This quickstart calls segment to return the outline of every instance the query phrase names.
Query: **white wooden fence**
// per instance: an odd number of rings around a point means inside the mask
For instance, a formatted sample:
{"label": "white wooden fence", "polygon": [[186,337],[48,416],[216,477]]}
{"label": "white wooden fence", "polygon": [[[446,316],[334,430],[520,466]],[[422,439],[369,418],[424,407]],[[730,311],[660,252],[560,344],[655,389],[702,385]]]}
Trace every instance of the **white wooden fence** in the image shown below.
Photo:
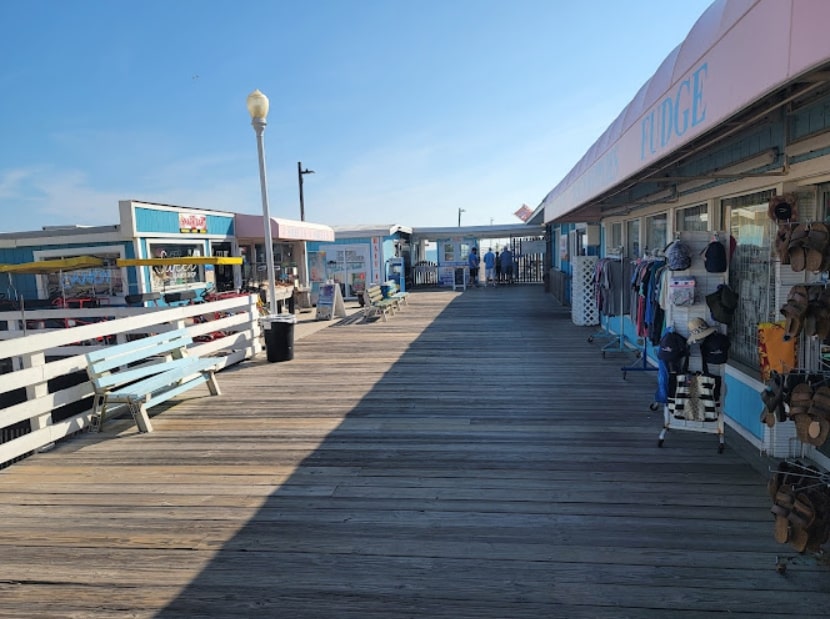
{"label": "white wooden fence", "polygon": [[[108,343],[124,342],[129,338],[186,327],[196,342],[191,350],[195,356],[223,356],[222,368],[253,356],[261,351],[260,326],[255,294],[202,304],[182,306],[170,309],[152,308],[103,307],[92,309],[55,309],[0,312],[0,467],[85,429],[89,422],[93,389],[86,377],[85,354]],[[65,328],[49,328],[57,323]]]}

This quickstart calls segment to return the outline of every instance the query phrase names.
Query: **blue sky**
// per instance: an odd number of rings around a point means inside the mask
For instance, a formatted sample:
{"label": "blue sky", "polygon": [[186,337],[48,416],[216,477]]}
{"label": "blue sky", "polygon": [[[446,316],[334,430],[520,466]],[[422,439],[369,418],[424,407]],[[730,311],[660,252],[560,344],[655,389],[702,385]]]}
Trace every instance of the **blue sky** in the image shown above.
{"label": "blue sky", "polygon": [[534,209],[602,133],[708,7],[710,1],[614,0],[322,0],[310,3],[281,0],[3,0],[0,11],[0,232],[35,230],[47,224],[117,224],[119,198],[248,213],[261,213],[256,141],[244,101],[258,87],[271,101],[265,138],[271,215],[299,220],[297,161],[317,172],[304,178],[306,220],[333,225],[396,223],[413,226],[454,226],[463,207],[462,224],[519,223],[513,214],[524,202]]}

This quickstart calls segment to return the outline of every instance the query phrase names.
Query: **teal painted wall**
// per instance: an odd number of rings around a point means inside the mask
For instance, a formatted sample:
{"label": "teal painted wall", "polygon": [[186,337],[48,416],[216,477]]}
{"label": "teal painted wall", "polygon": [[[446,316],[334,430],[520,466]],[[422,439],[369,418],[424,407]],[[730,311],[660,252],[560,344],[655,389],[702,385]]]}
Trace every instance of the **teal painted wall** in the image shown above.
{"label": "teal painted wall", "polygon": [[[179,233],[179,225],[178,212],[140,207],[135,207],[135,223],[137,234],[168,233]],[[234,221],[233,216],[207,214],[207,235],[213,235],[234,236]],[[198,237],[198,234],[186,234],[182,237]]]}
{"label": "teal painted wall", "polygon": [[727,376],[725,380],[726,386],[726,394],[723,400],[723,409],[736,423],[760,440],[764,440],[764,428],[760,420],[760,413],[763,407],[758,391],[735,378]]}

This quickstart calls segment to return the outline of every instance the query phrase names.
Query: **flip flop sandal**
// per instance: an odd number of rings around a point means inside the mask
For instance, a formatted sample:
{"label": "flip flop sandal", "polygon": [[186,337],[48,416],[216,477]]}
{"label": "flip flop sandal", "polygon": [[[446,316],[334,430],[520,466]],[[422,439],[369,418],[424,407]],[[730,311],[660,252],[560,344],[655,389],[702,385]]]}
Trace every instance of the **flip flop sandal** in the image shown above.
{"label": "flip flop sandal", "polygon": [[804,305],[808,304],[809,298],[809,293],[808,286],[801,284],[796,284],[791,287],[788,293],[788,300],[792,300]]}
{"label": "flip flop sandal", "polygon": [[775,503],[779,490],[790,496],[794,496],[793,484],[796,480],[796,475],[798,472],[795,467],[785,460],[782,460],[768,482],[768,489],[771,500]]}
{"label": "flip flop sandal", "polygon": [[827,440],[829,434],[830,436],[830,421],[824,417],[817,417],[813,416],[808,430],[808,435],[810,438],[810,444],[817,447],[821,447]]}
{"label": "flip flop sandal", "polygon": [[822,416],[830,419],[830,386],[826,385],[820,385],[815,391],[811,399],[811,405],[809,411],[810,414],[814,416]]}
{"label": "flip flop sandal", "polygon": [[804,494],[799,494],[796,498],[794,505],[787,517],[791,525],[791,529],[790,544],[799,552],[803,552],[809,543],[810,533],[816,519],[816,513],[812,503],[808,497]]}
{"label": "flip flop sandal", "polygon": [[790,511],[775,504],[771,509],[771,513],[775,516],[774,537],[778,543],[785,543],[790,540],[791,526],[788,517]]}
{"label": "flip flop sandal", "polygon": [[789,399],[789,414],[791,418],[797,415],[803,414],[807,414],[812,403],[812,389],[808,383],[799,383],[792,388]]}
{"label": "flip flop sandal", "polygon": [[786,265],[790,265],[789,250],[789,244],[791,239],[792,227],[790,224],[780,224],[776,234],[775,245],[776,251],[782,264]]}
{"label": "flip flop sandal", "polygon": [[803,322],[807,307],[798,303],[794,300],[790,300],[780,309],[780,313],[785,316],[785,327],[784,325],[785,334],[784,339],[787,340],[797,336],[801,331],[803,327]]}
{"label": "flip flop sandal", "polygon": [[830,231],[827,226],[821,223],[813,223],[810,227],[805,245],[806,254],[805,267],[807,270],[815,272],[819,270],[824,259],[830,239]]}
{"label": "flip flop sandal", "polygon": [[821,295],[823,290],[823,286],[809,286],[807,289],[808,302],[807,300],[807,308],[804,319],[804,332],[806,336],[813,336],[817,334],[818,317],[819,313],[823,308],[820,302]]}
{"label": "flip flop sandal", "polygon": [[804,271],[806,264],[806,244],[808,239],[809,231],[807,227],[803,224],[799,224],[792,232],[790,241],[787,249],[790,261],[790,266],[794,272],[799,272]]}
{"label": "flip flop sandal", "polygon": [[793,491],[792,486],[785,485],[777,491],[774,500],[774,504],[784,508],[790,510],[794,507],[796,500],[795,492]]}
{"label": "flip flop sandal", "polygon": [[[785,332],[790,335],[797,335],[800,331],[803,324],[804,315],[806,315],[809,303],[809,291],[805,285],[798,284],[791,287],[785,305],[781,308],[780,312],[786,317],[787,321],[785,328]],[[793,322],[798,322],[798,328],[796,331]]]}
{"label": "flip flop sandal", "polygon": [[773,428],[776,422],[776,415],[771,411],[765,407],[762,412],[759,420],[770,428]]}
{"label": "flip flop sandal", "polygon": [[770,428],[774,426],[776,419],[776,414],[779,406],[783,406],[783,393],[776,393],[769,387],[767,387],[761,391],[760,396],[764,406],[760,416],[761,421],[770,427]]}
{"label": "flip flop sandal", "polygon": [[808,237],[808,248],[814,248],[821,252],[822,257],[828,253],[828,249],[830,249],[830,228],[826,223],[820,222],[814,222],[810,227],[810,231]]}
{"label": "flip flop sandal", "polygon": [[810,425],[812,421],[811,417],[805,412],[793,414],[791,409],[791,418],[795,424],[797,438],[803,443],[809,444],[812,439],[810,437]]}
{"label": "flip flop sandal", "polygon": [[805,529],[797,527],[791,525],[790,530],[790,538],[789,540],[790,544],[797,552],[801,553],[806,550],[809,541],[810,533]]}

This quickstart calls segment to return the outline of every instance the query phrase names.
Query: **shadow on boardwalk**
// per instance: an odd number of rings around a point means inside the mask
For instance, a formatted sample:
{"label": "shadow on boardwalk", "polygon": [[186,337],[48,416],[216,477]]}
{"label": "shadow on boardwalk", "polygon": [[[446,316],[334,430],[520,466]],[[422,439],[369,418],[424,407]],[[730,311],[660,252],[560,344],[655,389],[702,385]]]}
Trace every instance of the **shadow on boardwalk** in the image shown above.
{"label": "shadow on boardwalk", "polygon": [[[830,573],[811,556],[793,559],[784,577],[775,571],[777,555],[794,556],[774,541],[765,480],[729,446],[719,456],[715,436],[673,431],[659,450],[660,414],[648,411],[657,380],[654,373],[630,373],[625,381],[619,367],[633,363],[630,355],[600,355],[601,343],[586,342],[595,329],[574,327],[567,312],[535,287],[415,293],[408,309],[388,321],[324,329],[298,341],[293,362],[272,365],[259,360],[220,374],[222,398],[187,397],[154,418],[155,433],[82,438],[21,466],[19,472],[54,459],[54,467],[95,466],[101,475],[85,492],[97,495],[96,509],[64,516],[83,520],[70,552],[102,589],[74,590],[86,603],[67,601],[63,616],[361,618],[584,618],[737,616],[776,617],[826,616],[830,600]],[[43,587],[30,586],[32,616],[50,616]]]}

